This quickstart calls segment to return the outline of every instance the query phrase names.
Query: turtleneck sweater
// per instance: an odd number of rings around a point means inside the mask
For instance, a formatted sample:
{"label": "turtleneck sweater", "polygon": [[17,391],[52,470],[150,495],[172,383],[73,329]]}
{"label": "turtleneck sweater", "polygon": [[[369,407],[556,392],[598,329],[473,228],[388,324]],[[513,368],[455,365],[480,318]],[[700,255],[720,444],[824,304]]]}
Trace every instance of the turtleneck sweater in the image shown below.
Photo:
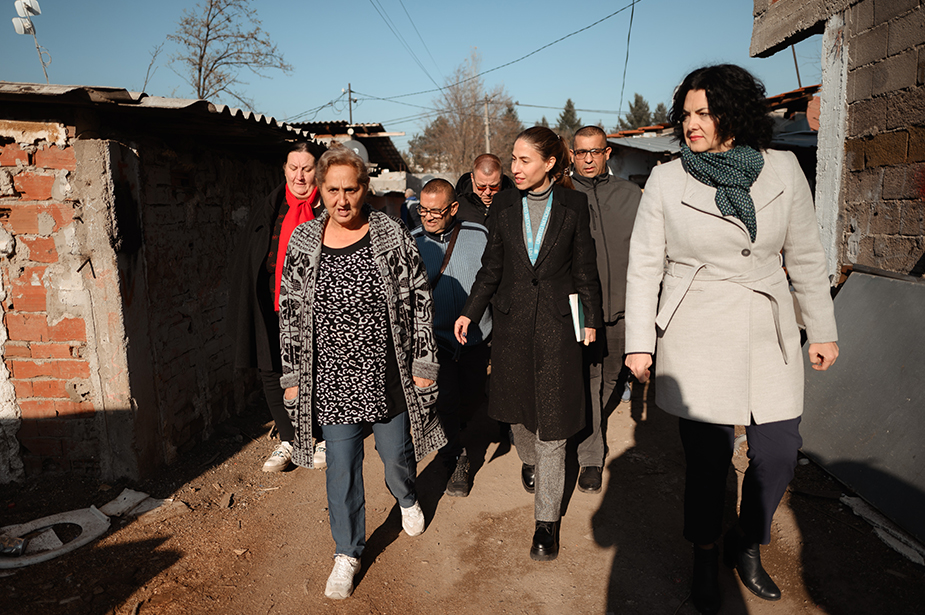
{"label": "turtleneck sweater", "polygon": [[[541,192],[534,192],[530,191],[525,193],[530,217],[531,227],[531,231],[534,236],[534,245],[541,246],[542,244],[543,236],[535,236],[539,230],[546,205],[554,184],[550,183],[549,187],[545,190]],[[527,244],[527,240],[526,229],[524,229],[524,237],[525,247]]]}

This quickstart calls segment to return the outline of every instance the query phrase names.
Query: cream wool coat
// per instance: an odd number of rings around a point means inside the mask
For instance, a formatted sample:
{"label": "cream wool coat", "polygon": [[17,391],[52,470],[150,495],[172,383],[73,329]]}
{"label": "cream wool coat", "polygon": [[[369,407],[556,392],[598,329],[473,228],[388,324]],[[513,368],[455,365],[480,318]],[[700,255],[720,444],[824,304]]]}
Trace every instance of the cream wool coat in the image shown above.
{"label": "cream wool coat", "polygon": [[837,341],[837,335],[826,265],[809,188],[795,157],[790,152],[763,151],[765,165],[750,191],[756,208],[757,236],[753,244],[746,228],[738,219],[722,216],[715,203],[715,190],[686,174],[679,159],[655,168],[647,182],[634,225],[629,258],[626,317],[626,353],[658,351],[655,372],[657,405],[671,414],[702,422],[746,425],[791,419],[802,415],[804,375],[799,333],[786,274],[781,266],[782,254],[801,310],[810,343]]}

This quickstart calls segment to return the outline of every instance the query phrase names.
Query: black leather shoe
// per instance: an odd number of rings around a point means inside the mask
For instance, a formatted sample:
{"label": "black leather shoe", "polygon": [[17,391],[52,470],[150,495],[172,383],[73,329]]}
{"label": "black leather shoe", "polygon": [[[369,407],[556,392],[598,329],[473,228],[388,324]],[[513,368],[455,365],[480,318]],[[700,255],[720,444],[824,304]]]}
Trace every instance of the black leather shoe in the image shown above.
{"label": "black leather shoe", "polygon": [[698,612],[704,615],[713,615],[718,613],[721,603],[718,575],[719,563],[719,548],[703,549],[695,546],[691,592],[691,601]]}
{"label": "black leather shoe", "polygon": [[535,491],[535,466],[523,464],[521,473],[522,483],[525,490],[529,493],[533,494]]}
{"label": "black leather shoe", "polygon": [[536,521],[536,527],[531,549],[530,554],[531,559],[538,561],[551,561],[556,559],[559,551],[559,537],[560,521],[550,522]]}
{"label": "black leather shoe", "polygon": [[725,537],[724,559],[727,566],[735,568],[743,584],[747,589],[760,598],[770,601],[776,601],[781,599],[781,591],[762,566],[760,558],[760,545],[756,543],[745,543],[734,527]]}
{"label": "black leather shoe", "polygon": [[602,486],[602,468],[594,466],[587,466],[580,469],[578,481],[578,488],[581,492],[590,493],[600,493]]}

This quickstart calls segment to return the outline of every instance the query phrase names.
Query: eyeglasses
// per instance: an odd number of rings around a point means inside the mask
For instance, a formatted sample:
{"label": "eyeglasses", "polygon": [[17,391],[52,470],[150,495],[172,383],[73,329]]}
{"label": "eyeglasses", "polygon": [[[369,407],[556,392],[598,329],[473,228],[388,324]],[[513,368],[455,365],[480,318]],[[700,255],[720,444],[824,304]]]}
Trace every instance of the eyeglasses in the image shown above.
{"label": "eyeglasses", "polygon": [[585,158],[589,153],[592,157],[596,157],[601,155],[605,152],[606,148],[596,148],[592,149],[583,149],[573,150],[573,153],[576,158]]}
{"label": "eyeglasses", "polygon": [[480,192],[490,191],[491,192],[496,192],[500,191],[501,187],[501,183],[496,184],[492,185],[490,184],[482,185],[474,182],[475,191]]}
{"label": "eyeglasses", "polygon": [[452,204],[440,210],[435,210],[427,209],[420,205],[416,208],[418,212],[422,218],[426,216],[432,216],[436,218],[441,218],[449,211],[452,206]]}

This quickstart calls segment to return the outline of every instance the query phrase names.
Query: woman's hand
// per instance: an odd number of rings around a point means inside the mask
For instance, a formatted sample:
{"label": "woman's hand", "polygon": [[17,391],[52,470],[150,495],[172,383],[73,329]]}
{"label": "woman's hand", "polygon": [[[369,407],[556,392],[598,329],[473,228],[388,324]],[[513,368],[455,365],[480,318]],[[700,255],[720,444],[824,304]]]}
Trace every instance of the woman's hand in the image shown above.
{"label": "woman's hand", "polygon": [[454,324],[454,335],[457,341],[462,345],[466,344],[467,329],[471,321],[468,317],[460,316]]}
{"label": "woman's hand", "polygon": [[632,372],[637,381],[641,383],[647,382],[650,376],[650,368],[652,364],[652,355],[648,353],[631,353],[626,356],[625,364]]}
{"label": "woman's hand", "polygon": [[284,400],[291,400],[295,399],[298,395],[298,386],[293,387],[289,387],[284,390]]}
{"label": "woman's hand", "polygon": [[583,342],[585,346],[588,346],[596,341],[596,329],[592,328],[584,327],[585,337]]}
{"label": "woman's hand", "polygon": [[414,376],[413,379],[414,383],[417,388],[425,388],[433,385],[435,381],[428,379]]}
{"label": "woman's hand", "polygon": [[836,342],[828,342],[826,343],[813,343],[809,344],[808,351],[810,361],[813,369],[820,371],[826,371],[835,361],[840,353]]}

